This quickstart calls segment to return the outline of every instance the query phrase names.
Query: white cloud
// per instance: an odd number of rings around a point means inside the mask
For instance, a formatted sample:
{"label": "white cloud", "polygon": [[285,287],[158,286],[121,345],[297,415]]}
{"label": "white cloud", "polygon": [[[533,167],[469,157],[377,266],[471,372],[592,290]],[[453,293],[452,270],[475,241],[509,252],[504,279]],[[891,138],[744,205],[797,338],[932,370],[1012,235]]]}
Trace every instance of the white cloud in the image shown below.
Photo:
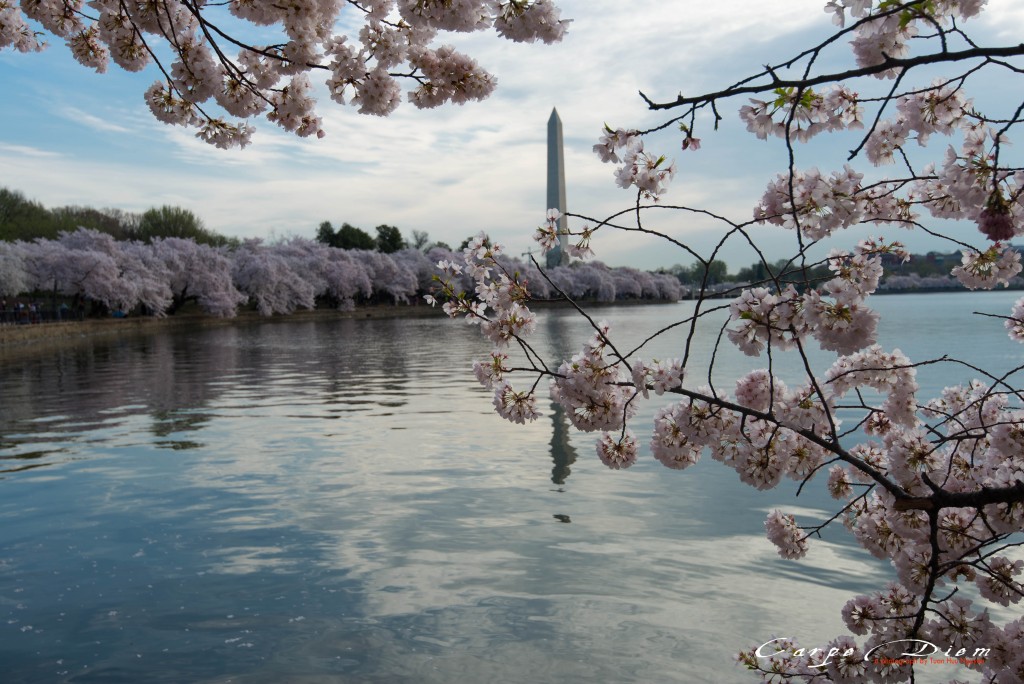
{"label": "white cloud", "polygon": [[6,143],[0,142],[0,160],[4,156],[9,155],[15,157],[33,159],[55,159],[61,156],[59,152],[30,146]]}
{"label": "white cloud", "polygon": [[988,0],[986,11],[980,19],[987,29],[993,32],[998,40],[1011,40],[1017,43],[1024,32],[1024,6],[1017,0]]}
{"label": "white cloud", "polygon": [[75,107],[70,107],[66,106],[58,109],[58,115],[70,120],[78,124],[106,133],[124,134],[131,132],[130,128],[110,120],[89,113]]}

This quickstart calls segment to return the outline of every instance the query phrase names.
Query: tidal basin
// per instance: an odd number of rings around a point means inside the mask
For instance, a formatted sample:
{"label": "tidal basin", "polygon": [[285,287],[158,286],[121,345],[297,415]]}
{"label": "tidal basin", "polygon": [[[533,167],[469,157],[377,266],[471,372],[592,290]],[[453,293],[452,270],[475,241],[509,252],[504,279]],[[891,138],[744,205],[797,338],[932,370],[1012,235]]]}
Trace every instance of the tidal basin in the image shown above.
{"label": "tidal basin", "polygon": [[[801,561],[783,561],[762,534],[765,514],[777,506],[806,520],[828,518],[835,503],[816,485],[794,500],[795,485],[761,493],[739,483],[734,473],[707,458],[684,473],[665,469],[643,449],[640,463],[625,472],[610,471],[594,455],[593,436],[573,434],[546,400],[542,419],[524,428],[499,419],[470,370],[470,359],[489,350],[475,328],[440,317],[360,320],[322,318],[160,331],[76,342],[42,353],[13,355],[0,363],[0,665],[5,683],[32,682],[581,682],[693,682],[754,681],[732,660],[737,652],[785,635],[818,645],[845,631],[838,611],[853,594],[883,587],[893,574],[836,528]],[[1001,371],[1020,365],[1021,348],[1006,338],[1000,321],[970,316],[973,310],[1006,315],[1020,292],[875,296],[883,321],[880,344],[901,347],[914,361],[952,351]],[[672,305],[605,307],[596,313],[635,341],[693,309],[692,301]],[[539,315],[540,347],[549,361],[578,347],[589,335],[586,322],[567,309],[549,309]],[[967,370],[942,364],[921,369],[922,399],[971,377]],[[737,354],[722,352],[716,377],[730,390],[729,377],[759,366]],[[644,358],[677,353],[678,336],[660,341]],[[936,666],[923,676],[948,681],[956,671]],[[697,370],[715,342],[698,339]],[[633,422],[644,444],[650,408]]]}

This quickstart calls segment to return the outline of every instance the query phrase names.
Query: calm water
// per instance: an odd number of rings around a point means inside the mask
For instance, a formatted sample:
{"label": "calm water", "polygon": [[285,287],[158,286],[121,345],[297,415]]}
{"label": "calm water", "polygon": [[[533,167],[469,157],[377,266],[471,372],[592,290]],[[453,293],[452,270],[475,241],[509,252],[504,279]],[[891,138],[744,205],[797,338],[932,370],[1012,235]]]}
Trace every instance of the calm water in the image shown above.
{"label": "calm water", "polygon": [[[88,342],[46,356],[0,363],[0,677],[5,682],[694,682],[751,681],[731,660],[737,651],[783,635],[817,646],[842,631],[839,610],[849,596],[888,580],[889,570],[849,544],[842,531],[815,546],[805,562],[782,561],[761,534],[764,516],[793,490],[760,493],[740,485],[732,472],[709,460],[679,474],[647,458],[627,472],[610,472],[594,457],[592,437],[567,435],[563,418],[551,413],[526,429],[506,423],[491,412],[488,393],[473,382],[466,359],[487,350],[474,328],[442,319],[270,322]],[[969,359],[1007,370],[1020,362],[1022,348],[1007,341],[999,321],[971,319],[974,309],[1007,314],[1016,293],[880,296],[874,302],[890,319],[881,341],[923,359],[958,347]],[[638,340],[693,306],[679,305],[601,309],[600,315]],[[539,327],[543,350],[574,348],[590,334],[571,313],[545,312]],[[954,365],[928,367],[922,385],[964,382],[971,374]],[[811,517],[826,515],[830,500],[814,490],[786,509]],[[723,351],[718,381],[728,388],[743,358]],[[715,341],[711,330],[697,341],[697,357],[706,359]],[[644,358],[679,352],[674,337]]]}

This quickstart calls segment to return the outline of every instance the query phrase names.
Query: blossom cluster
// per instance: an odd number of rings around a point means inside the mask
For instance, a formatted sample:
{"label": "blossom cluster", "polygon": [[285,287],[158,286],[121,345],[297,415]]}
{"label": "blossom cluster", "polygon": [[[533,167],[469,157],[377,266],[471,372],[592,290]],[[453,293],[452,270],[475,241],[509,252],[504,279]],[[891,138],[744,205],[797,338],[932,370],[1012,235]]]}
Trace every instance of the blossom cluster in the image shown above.
{"label": "blossom cluster", "polygon": [[825,451],[813,440],[828,430],[825,408],[809,386],[790,391],[782,381],[763,370],[756,370],[737,381],[736,398],[737,409],[730,409],[716,404],[710,387],[697,388],[696,396],[659,409],[655,416],[651,451],[655,458],[671,469],[684,469],[698,461],[704,449],[710,450],[711,457],[736,471],[742,482],[761,490],[775,488],[785,476],[801,481],[823,464]]}
{"label": "blossom cluster", "polygon": [[964,141],[958,152],[949,146],[940,165],[931,164],[924,171],[925,177],[915,182],[914,193],[934,217],[945,219],[964,219],[976,222],[980,232],[994,242],[1006,241],[1024,232],[1024,201],[1021,197],[1021,189],[1024,185],[1024,172],[998,169],[995,163],[999,147],[1008,143],[1005,137],[984,124],[964,126]]}
{"label": "blossom cluster", "polygon": [[553,208],[548,210],[546,224],[537,228],[533,238],[538,243],[542,252],[546,253],[560,245],[560,236],[574,236],[573,241],[565,243],[566,252],[571,256],[584,259],[594,255],[589,242],[596,230],[586,226],[576,232],[566,228],[560,227],[560,222],[564,217],[559,210]]}
{"label": "blossom cluster", "polygon": [[823,349],[851,354],[875,342],[878,314],[865,305],[865,300],[877,287],[882,272],[881,255],[885,253],[902,253],[899,243],[887,244],[865,239],[851,252],[832,250],[826,260],[834,277],[815,288],[809,288],[800,294],[791,283],[777,293],[764,286],[746,289],[730,305],[730,317],[735,325],[727,330],[728,338],[748,356],[759,356],[768,347],[780,351],[794,348],[801,338],[814,337]]}
{"label": "blossom cluster", "polygon": [[[230,15],[217,13],[220,8],[177,0],[129,3],[112,0],[90,0],[91,13],[83,11],[84,0],[35,0],[18,4],[0,0],[0,49],[11,47],[24,52],[44,49],[29,21],[39,24],[45,32],[64,40],[76,61],[102,74],[111,62],[134,73],[156,62],[165,77],[149,88],[144,96],[154,115],[162,122],[196,128],[198,137],[219,147],[245,146],[254,130],[248,119],[258,115],[301,137],[325,135],[311,90],[310,74],[325,71],[331,99],[358,106],[360,113],[386,116],[400,103],[403,77],[413,84],[407,99],[420,108],[485,99],[491,94],[496,80],[473,59],[447,46],[433,46],[440,32],[474,32],[493,29],[500,37],[517,42],[559,42],[569,26],[552,0],[366,0],[344,3],[333,0],[295,0],[286,4],[237,0],[224,3]],[[286,40],[270,45],[245,43],[247,25],[278,27]],[[344,19],[361,27],[351,36],[334,34],[344,8],[356,15]],[[210,108],[215,104],[240,121],[229,121]],[[166,48],[171,54],[170,64],[161,62]]]}
{"label": "blossom cluster", "polygon": [[[831,458],[827,487],[834,497],[845,502],[843,521],[861,545],[875,556],[891,561],[898,579],[885,590],[855,597],[843,607],[843,619],[852,634],[868,637],[862,644],[847,636],[837,638],[815,656],[794,642],[773,647],[770,657],[754,651],[740,653],[740,662],[755,670],[777,673],[779,680],[820,678],[824,672],[834,681],[904,681],[911,677],[912,666],[884,648],[901,639],[914,638],[956,649],[990,648],[988,658],[970,663],[993,681],[1016,681],[1024,665],[1018,645],[1024,619],[997,626],[985,610],[955,591],[960,582],[972,583],[981,599],[1006,607],[1024,600],[1024,563],[1005,539],[1024,530],[1024,502],[942,507],[931,524],[927,510],[899,505],[896,495],[926,498],[939,483],[946,492],[964,493],[1023,486],[1024,469],[1024,411],[1011,408],[1008,394],[978,381],[945,389],[940,397],[919,406],[914,365],[900,351],[886,352],[876,346],[857,354],[839,358],[815,384],[794,395],[765,369],[754,371],[737,381],[735,408],[707,399],[693,399],[660,410],[655,419],[654,456],[677,469],[696,461],[702,448],[710,449],[712,456],[737,470],[742,480],[760,489],[774,486],[785,473],[804,481]],[[886,396],[882,404],[862,406],[868,414],[862,423],[868,440],[845,452],[822,448],[830,433],[824,426],[847,395],[869,388]],[[793,517],[773,510],[765,523],[766,533],[784,559],[804,556],[813,528],[801,528]],[[876,664],[864,655],[875,650],[893,662]],[[793,410],[817,410],[795,422]],[[946,598],[921,598],[937,588]],[[710,388],[699,388],[694,396],[714,396]],[[917,629],[914,625],[926,607],[929,615]]]}
{"label": "blossom cluster", "polygon": [[560,365],[551,386],[551,397],[567,410],[567,417],[574,427],[583,431],[617,431],[623,428],[627,420],[635,414],[636,404],[631,401],[635,393],[633,387],[627,384],[628,378],[625,366],[607,357],[609,325],[602,322],[592,338],[582,350]]}
{"label": "blossom cluster", "polygon": [[656,201],[666,190],[676,171],[675,163],[669,160],[663,155],[654,155],[645,151],[643,139],[636,131],[628,131],[621,129],[612,129],[606,125],[600,141],[593,148],[603,162],[618,163],[622,165],[615,172],[616,183],[623,189],[635,187],[642,197]]}
{"label": "blossom cluster", "polygon": [[[858,66],[884,65],[888,60],[907,56],[910,50],[908,42],[917,37],[929,33],[935,26],[946,27],[955,21],[976,17],[987,0],[932,0],[907,7],[900,3],[880,2],[876,7],[873,0],[828,0],[824,10],[833,15],[833,22],[840,27],[845,25],[847,12],[856,22],[851,46]],[[897,75],[892,69],[880,72],[879,77],[892,78]]]}
{"label": "blossom cluster", "polygon": [[777,510],[773,510],[766,519],[765,526],[769,540],[773,542],[779,550],[780,555],[785,558],[799,558],[805,555],[808,547],[806,536],[797,525],[793,516],[784,514]]}
{"label": "blossom cluster", "polygon": [[560,19],[560,10],[551,0],[535,0],[531,2],[524,0],[512,0],[499,3],[499,11],[495,14],[494,24],[496,31],[503,36],[517,42],[532,42],[539,40],[545,43],[557,42],[561,39],[566,29],[566,22]]}
{"label": "blossom cluster", "polygon": [[35,33],[18,7],[12,0],[0,1],[0,49],[11,47],[20,52],[30,52],[42,50],[43,46],[38,40]]}
{"label": "blossom cluster", "polygon": [[[864,175],[847,164],[843,170],[827,174],[815,169],[780,174],[768,187],[754,212],[755,220],[795,229],[811,240],[819,240],[839,230],[866,222],[912,225],[918,217],[910,208],[919,204],[937,219],[970,219],[992,242],[1005,241],[1024,233],[1024,172],[997,168],[998,150],[1009,142],[1004,134],[977,115],[972,101],[965,96],[961,82],[954,80],[934,80],[931,85],[893,98],[895,116],[874,121],[863,143],[864,156],[872,165],[881,166],[907,161],[907,144],[914,140],[919,148],[927,146],[933,135],[964,137],[959,149],[949,146],[940,164],[929,164],[909,182],[863,182]],[[809,89],[776,88],[774,101],[754,99],[740,110],[740,117],[757,137],[778,136],[791,142],[805,142],[819,133],[863,128],[864,109],[858,94],[839,84],[822,94]],[[868,19],[873,3],[835,0],[828,5],[841,19],[847,9],[860,20],[852,43],[860,65],[867,66],[906,54],[906,38],[916,33],[915,24],[922,22],[940,26],[952,18],[967,18],[978,13],[980,2],[933,2],[901,10],[881,8]]]}
{"label": "blossom cluster", "polygon": [[924,145],[932,132],[950,135],[958,130],[964,132],[965,140],[959,153],[949,147],[940,166],[929,164],[910,186],[912,190],[904,197],[899,196],[900,182],[875,182],[865,186],[863,174],[846,165],[843,170],[825,176],[816,168],[779,175],[768,186],[754,212],[755,220],[796,230],[809,239],[820,240],[838,231],[863,223],[893,223],[903,226],[911,226],[918,217],[911,205],[924,206],[934,218],[971,220],[976,223],[980,232],[994,242],[1005,241],[1024,232],[1024,172],[995,171],[993,166],[996,140],[1005,145],[1005,140],[986,126],[968,123],[964,115],[970,103],[961,103],[951,108],[950,103],[956,102],[959,91],[942,92],[936,98],[919,95],[899,101],[900,115],[896,120],[878,122],[866,140],[865,152],[868,159],[876,165],[893,162],[895,152],[905,145],[911,132],[916,132],[918,144]]}
{"label": "blossom cluster", "polygon": [[[437,279],[441,287],[440,295],[445,300],[441,308],[452,318],[463,317],[467,323],[480,326],[481,332],[496,346],[487,362],[474,361],[474,374],[485,387],[494,389],[493,403],[499,415],[514,422],[522,423],[536,419],[539,415],[537,408],[535,391],[516,391],[503,375],[509,370],[503,366],[509,355],[504,351],[511,342],[522,342],[535,328],[536,316],[525,304],[530,294],[517,274],[507,272],[498,259],[504,251],[500,245],[492,245],[485,234],[481,233],[468,242],[462,253],[462,262],[443,260],[436,265],[443,272]],[[469,295],[460,289],[457,279],[464,272],[471,276],[476,284],[476,295]],[[434,305],[436,296],[427,294],[427,301]]]}
{"label": "blossom cluster", "polygon": [[858,94],[843,86],[837,86],[821,93],[816,93],[811,89],[779,88],[775,90],[776,100],[766,101],[752,98],[749,105],[742,106],[739,113],[748,130],[764,141],[769,135],[785,138],[790,137],[801,142],[805,142],[820,133],[846,129],[855,130],[863,128],[863,110]]}
{"label": "blossom cluster", "polygon": [[1010,317],[1005,321],[1005,326],[1008,331],[1009,336],[1016,341],[1024,343],[1024,298],[1020,298],[1014,305],[1011,311]]}
{"label": "blossom cluster", "polygon": [[1021,272],[1020,254],[1006,245],[998,243],[981,252],[965,250],[962,254],[961,264],[953,269],[951,273],[966,287],[970,289],[992,289],[1001,284],[1006,286],[1011,278]]}

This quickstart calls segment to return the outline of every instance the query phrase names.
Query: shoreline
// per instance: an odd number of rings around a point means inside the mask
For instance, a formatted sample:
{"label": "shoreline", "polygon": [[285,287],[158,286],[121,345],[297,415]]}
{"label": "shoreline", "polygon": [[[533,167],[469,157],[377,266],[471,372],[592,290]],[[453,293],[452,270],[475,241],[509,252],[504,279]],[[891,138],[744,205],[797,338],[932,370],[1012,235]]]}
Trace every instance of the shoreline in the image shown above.
{"label": "shoreline", "polygon": [[0,361],[9,360],[12,356],[41,353],[59,348],[84,342],[128,335],[146,334],[168,329],[261,323],[293,322],[311,320],[369,319],[431,316],[445,314],[426,305],[387,305],[362,306],[351,311],[325,310],[302,310],[289,314],[263,316],[254,311],[246,311],[235,316],[222,318],[200,313],[188,313],[160,318],[150,317],[107,318],[72,321],[0,325]]}
{"label": "shoreline", "polygon": [[[13,355],[40,353],[67,345],[115,336],[152,333],[159,330],[180,328],[188,326],[202,327],[259,323],[282,323],[315,320],[341,320],[442,317],[446,316],[440,306],[432,307],[423,303],[410,304],[374,304],[357,307],[349,311],[330,309],[299,310],[290,314],[261,315],[255,311],[244,311],[235,316],[222,318],[199,312],[188,312],[162,318],[150,317],[108,318],[26,324],[0,324],[0,361],[9,360]],[[664,300],[624,300],[612,302],[575,302],[587,309],[621,306],[662,305],[678,303]],[[878,290],[875,295],[972,293],[968,289],[923,288],[911,290]],[[530,306],[538,310],[549,308],[572,308],[572,303],[565,301],[538,301],[530,302]],[[695,301],[684,297],[678,302]]]}
{"label": "shoreline", "polygon": [[[375,304],[357,307],[349,312],[330,309],[299,310],[290,314],[261,315],[255,311],[244,311],[235,316],[221,318],[198,312],[188,312],[162,318],[150,317],[107,318],[72,321],[0,325],[0,363],[18,356],[41,354],[86,342],[127,335],[148,334],[167,329],[177,329],[190,326],[201,327],[261,323],[283,323],[316,320],[326,320],[446,317],[440,306],[432,307],[424,303],[411,304]],[[617,302],[578,302],[588,308],[615,306],[657,305],[670,304],[675,302],[651,300],[628,300]],[[536,301],[530,304],[537,309],[571,307],[568,302]]]}

